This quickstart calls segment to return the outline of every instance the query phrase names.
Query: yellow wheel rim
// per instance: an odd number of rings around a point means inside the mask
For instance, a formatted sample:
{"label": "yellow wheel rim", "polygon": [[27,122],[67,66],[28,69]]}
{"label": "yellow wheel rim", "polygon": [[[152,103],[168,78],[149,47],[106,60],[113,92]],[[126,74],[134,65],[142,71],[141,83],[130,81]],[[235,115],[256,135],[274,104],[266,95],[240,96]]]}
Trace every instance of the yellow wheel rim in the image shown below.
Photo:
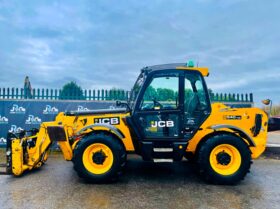
{"label": "yellow wheel rim", "polygon": [[218,173],[222,175],[231,175],[238,171],[241,165],[241,157],[240,153],[237,148],[231,145],[227,144],[221,144],[216,147],[211,151],[210,156],[210,164],[213,170]]}
{"label": "yellow wheel rim", "polygon": [[92,144],[86,148],[83,154],[83,163],[85,168],[90,172],[94,174],[103,174],[110,170],[112,166],[113,162],[113,154],[111,150],[107,145],[100,143],[96,143]]}

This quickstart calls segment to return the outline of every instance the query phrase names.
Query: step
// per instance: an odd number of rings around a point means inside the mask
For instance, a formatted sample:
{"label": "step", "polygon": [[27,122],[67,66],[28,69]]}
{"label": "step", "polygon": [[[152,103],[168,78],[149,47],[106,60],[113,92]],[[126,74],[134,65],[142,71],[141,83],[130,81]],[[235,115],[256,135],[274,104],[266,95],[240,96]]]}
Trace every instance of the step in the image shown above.
{"label": "step", "polygon": [[153,151],[156,152],[173,152],[173,148],[153,148]]}
{"label": "step", "polygon": [[173,162],[173,159],[167,158],[155,158],[152,160],[156,163],[170,162]]}

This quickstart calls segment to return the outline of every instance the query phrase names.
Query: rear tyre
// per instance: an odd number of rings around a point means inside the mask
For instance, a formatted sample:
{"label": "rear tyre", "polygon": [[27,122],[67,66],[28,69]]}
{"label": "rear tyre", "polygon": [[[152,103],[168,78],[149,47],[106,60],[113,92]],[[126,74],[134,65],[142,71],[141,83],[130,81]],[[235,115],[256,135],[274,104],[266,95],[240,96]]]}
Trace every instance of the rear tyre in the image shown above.
{"label": "rear tyre", "polygon": [[124,168],[126,164],[126,154],[125,149],[121,142],[110,135],[106,135],[103,133],[99,133],[97,134],[91,135],[84,138],[78,143],[74,151],[73,164],[74,162],[74,170],[78,173],[79,177],[86,179],[88,181],[95,183],[100,183],[111,182],[118,179],[118,178],[123,172]]}
{"label": "rear tyre", "polygon": [[199,151],[198,156],[198,162],[199,172],[202,177],[207,181],[211,183],[218,184],[235,184],[244,179],[245,176],[249,171],[251,163],[251,156],[249,148],[247,144],[240,138],[236,136],[228,135],[222,134],[224,135],[218,135],[208,139],[207,141],[203,143]]}

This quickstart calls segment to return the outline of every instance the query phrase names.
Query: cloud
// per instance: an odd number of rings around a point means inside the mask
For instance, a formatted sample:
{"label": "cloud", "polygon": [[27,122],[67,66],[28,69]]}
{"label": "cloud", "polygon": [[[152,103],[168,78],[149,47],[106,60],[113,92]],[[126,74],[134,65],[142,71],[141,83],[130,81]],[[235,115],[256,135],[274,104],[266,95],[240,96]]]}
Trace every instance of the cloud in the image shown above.
{"label": "cloud", "polygon": [[35,39],[31,38],[23,41],[24,42],[23,44],[25,45],[24,48],[20,49],[19,51],[23,53],[23,55],[27,57],[31,57],[44,58],[49,56],[52,54],[52,50],[50,48],[49,44],[45,41],[41,39]]}
{"label": "cloud", "polygon": [[[278,80],[280,80],[280,67],[276,69],[269,69],[269,73],[264,74],[263,70],[256,70],[255,68],[254,72],[245,72],[240,75],[236,78],[224,78],[222,79],[224,80],[219,83],[217,81],[214,83],[210,83],[209,86],[213,89],[217,91],[231,90],[237,88],[242,88],[242,87],[250,85],[255,86],[254,84],[259,83],[257,82],[268,81],[273,79]],[[260,90],[261,92],[262,87],[262,85]],[[264,88],[267,89],[267,87]]]}
{"label": "cloud", "polygon": [[277,44],[280,35],[279,24],[280,15],[278,9],[280,5],[279,1],[271,1],[267,3],[259,0],[252,2],[245,0],[216,1],[210,0],[185,1],[181,0],[169,1],[126,1],[122,0],[117,3],[110,1],[93,1],[85,0],[77,2],[73,0],[65,2],[52,0],[48,1],[32,1],[27,2],[18,1],[2,1],[0,7],[0,86],[21,87],[25,76],[29,75],[33,88],[59,88],[68,81],[74,80],[84,88],[109,88],[114,87],[130,89],[143,66],[175,62],[184,62],[190,59],[198,61],[200,66],[208,66],[210,70],[210,76],[207,80],[211,89],[221,92],[249,92],[253,91],[256,98],[261,97],[269,90],[269,84],[273,84],[270,97],[280,103],[279,90],[276,84],[279,80],[280,48]]}

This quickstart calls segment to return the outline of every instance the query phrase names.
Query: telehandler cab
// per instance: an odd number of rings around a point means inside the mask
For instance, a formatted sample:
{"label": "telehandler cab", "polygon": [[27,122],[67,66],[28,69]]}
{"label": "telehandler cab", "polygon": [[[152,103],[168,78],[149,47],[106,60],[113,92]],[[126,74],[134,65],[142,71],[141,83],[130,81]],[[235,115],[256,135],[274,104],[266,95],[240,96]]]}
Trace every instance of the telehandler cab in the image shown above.
{"label": "telehandler cab", "polygon": [[203,77],[208,76],[208,69],[203,67],[195,67],[189,61],[189,64],[172,64],[152,66],[143,68],[131,92],[130,99],[125,103],[117,101],[117,105],[126,108],[77,112],[62,112],[57,115],[55,121],[42,123],[39,130],[23,131],[19,133],[8,133],[6,156],[7,157],[6,174],[19,176],[25,171],[41,167],[47,161],[49,149],[52,143],[58,142],[65,159],[73,162],[75,170],[79,176],[93,182],[107,182],[117,179],[122,173],[125,167],[128,153],[135,153],[142,156],[143,160],[150,161],[157,163],[179,161],[184,157],[196,163],[201,176],[209,182],[219,184],[234,184],[243,179],[250,168],[251,160],[259,157],[264,152],[266,145],[268,115],[259,108],[231,108],[220,103],[215,103],[211,105],[207,87]]}

